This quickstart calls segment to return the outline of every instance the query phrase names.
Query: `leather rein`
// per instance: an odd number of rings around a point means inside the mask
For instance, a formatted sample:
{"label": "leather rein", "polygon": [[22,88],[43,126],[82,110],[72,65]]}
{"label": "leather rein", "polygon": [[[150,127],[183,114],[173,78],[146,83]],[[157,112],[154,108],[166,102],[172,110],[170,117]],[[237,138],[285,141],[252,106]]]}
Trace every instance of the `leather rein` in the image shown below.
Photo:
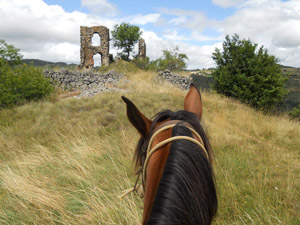
{"label": "leather rein", "polygon": [[[153,130],[153,134],[149,142],[147,147],[146,158],[143,164],[137,173],[137,179],[133,188],[131,188],[123,192],[123,193],[120,197],[121,199],[131,192],[133,191],[141,192],[141,190],[139,191],[139,189],[143,188],[143,193],[145,190],[145,185],[147,176],[147,172],[148,164],[152,155],[158,150],[165,145],[173,141],[178,140],[187,140],[196,144],[202,149],[204,153],[208,160],[209,160],[209,156],[202,139],[200,135],[194,130],[190,124],[181,120],[171,120],[162,124]],[[176,136],[168,138],[152,147],[152,144],[155,137],[159,134],[164,131],[172,128],[178,124],[180,124],[188,128],[192,133],[194,137],[184,136]],[[138,181],[141,174],[142,174],[142,185],[138,184]]]}

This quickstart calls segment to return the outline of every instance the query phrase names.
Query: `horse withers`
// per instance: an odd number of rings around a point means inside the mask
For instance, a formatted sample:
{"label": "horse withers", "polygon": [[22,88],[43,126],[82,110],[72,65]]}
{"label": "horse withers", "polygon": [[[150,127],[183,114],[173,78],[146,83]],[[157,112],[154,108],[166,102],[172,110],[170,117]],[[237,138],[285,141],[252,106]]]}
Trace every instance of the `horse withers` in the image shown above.
{"label": "horse withers", "polygon": [[200,93],[196,86],[192,84],[184,100],[184,109],[177,112],[166,110],[159,113],[151,120],[141,113],[135,105],[130,100],[123,96],[122,97],[127,106],[127,115],[129,120],[141,135],[136,148],[134,159],[138,175],[142,177],[142,187],[144,191],[144,202],[143,219],[142,224],[174,224],[183,225],[187,224],[192,225],[200,224],[205,225],[210,224],[217,211],[217,199],[214,175],[212,167],[213,155],[209,141],[200,122],[202,115],[202,102]]}

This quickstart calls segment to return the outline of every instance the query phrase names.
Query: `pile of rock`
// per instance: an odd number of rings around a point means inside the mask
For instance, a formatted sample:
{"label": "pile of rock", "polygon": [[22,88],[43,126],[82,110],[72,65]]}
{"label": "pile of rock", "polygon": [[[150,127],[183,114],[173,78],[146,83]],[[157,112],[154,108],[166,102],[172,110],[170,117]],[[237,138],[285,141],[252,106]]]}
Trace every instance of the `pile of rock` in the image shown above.
{"label": "pile of rock", "polygon": [[111,71],[107,73],[99,74],[101,73],[95,73],[92,71],[83,71],[85,72],[75,71],[61,70],[57,72],[48,70],[44,70],[44,73],[47,78],[50,78],[51,82],[65,89],[72,90],[78,90],[82,93],[77,97],[91,97],[98,93],[116,90],[120,91],[120,89],[113,87],[120,79],[124,77],[124,75],[115,71]]}
{"label": "pile of rock", "polygon": [[185,90],[189,89],[191,81],[189,77],[181,76],[173,73],[169,70],[164,70],[166,71],[160,71],[158,76],[169,82],[179,87],[184,90]]}

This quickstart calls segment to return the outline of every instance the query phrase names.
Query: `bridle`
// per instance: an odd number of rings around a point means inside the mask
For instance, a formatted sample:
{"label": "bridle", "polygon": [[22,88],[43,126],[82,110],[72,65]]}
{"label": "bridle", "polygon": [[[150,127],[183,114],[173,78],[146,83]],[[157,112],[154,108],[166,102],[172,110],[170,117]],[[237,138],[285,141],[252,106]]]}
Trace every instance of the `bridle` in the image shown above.
{"label": "bridle", "polygon": [[[122,196],[120,196],[121,199],[128,194],[133,191],[136,191],[142,187],[138,184],[138,181],[141,174],[142,174],[142,186],[144,192],[145,190],[145,185],[147,176],[147,172],[148,164],[152,155],[163,146],[167,144],[176,140],[187,140],[196,144],[201,148],[205,155],[208,160],[209,160],[209,156],[202,139],[200,135],[194,130],[190,124],[181,120],[170,120],[160,125],[152,131],[153,134],[150,139],[147,146],[146,158],[144,162],[137,173],[137,179],[133,188],[131,188],[125,191]],[[152,148],[152,144],[155,137],[162,132],[172,128],[176,126],[178,124],[182,125],[186,127],[191,131],[194,136],[194,138],[187,136],[176,136],[168,138],[160,142],[154,146]]]}

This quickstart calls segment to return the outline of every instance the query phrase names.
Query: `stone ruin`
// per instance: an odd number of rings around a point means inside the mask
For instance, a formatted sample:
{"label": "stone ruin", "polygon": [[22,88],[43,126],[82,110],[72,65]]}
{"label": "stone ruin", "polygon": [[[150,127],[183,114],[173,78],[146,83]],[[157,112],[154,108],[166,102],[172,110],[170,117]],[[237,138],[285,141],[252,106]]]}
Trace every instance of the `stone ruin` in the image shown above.
{"label": "stone ruin", "polygon": [[146,58],[146,45],[145,40],[141,38],[140,40],[139,38],[139,47],[138,58],[142,59]]}
{"label": "stone ruin", "polygon": [[[99,54],[101,55],[101,65],[106,66],[108,66],[110,61],[109,50],[109,29],[103,26],[95,26],[91,27],[81,26],[80,29],[80,37],[81,45],[80,54],[81,62],[80,67],[89,69],[94,67],[94,62],[94,58],[93,60],[94,55]],[[100,37],[100,46],[93,46],[92,43],[92,39],[94,34],[98,34]]]}
{"label": "stone ruin", "polygon": [[[109,30],[107,27],[101,26],[94,26],[90,27],[82,26],[80,28],[80,43],[81,41],[80,56],[81,61],[80,66],[81,68],[92,69],[94,66],[94,58],[93,58],[96,54],[100,54],[101,56],[101,65],[104,66],[108,66],[109,64],[113,59],[112,55],[110,54],[109,53],[109,40],[110,42],[109,34]],[[146,45],[144,39],[140,38],[142,39],[139,39],[139,47],[138,58],[143,59],[141,58],[146,58]],[[94,34],[98,34],[100,38],[100,45],[98,46],[93,46],[92,43],[92,39],[94,35]]]}

